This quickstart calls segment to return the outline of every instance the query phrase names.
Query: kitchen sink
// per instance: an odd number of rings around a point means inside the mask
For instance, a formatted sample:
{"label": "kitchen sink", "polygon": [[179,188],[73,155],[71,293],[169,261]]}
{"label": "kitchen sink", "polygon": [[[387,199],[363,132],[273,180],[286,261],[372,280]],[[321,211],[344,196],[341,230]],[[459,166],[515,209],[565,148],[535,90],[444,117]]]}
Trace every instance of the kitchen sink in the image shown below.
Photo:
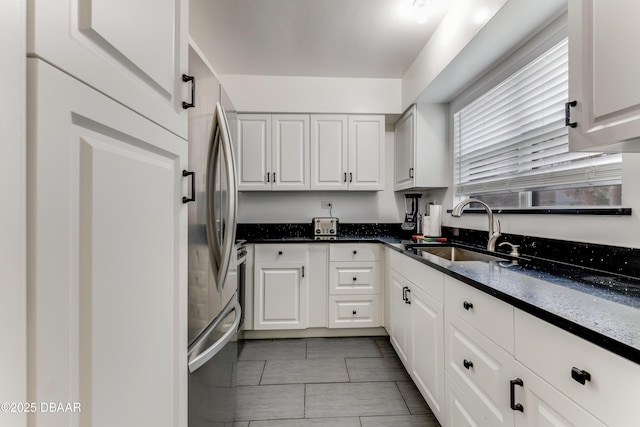
{"label": "kitchen sink", "polygon": [[507,261],[509,259],[497,256],[453,246],[435,247],[426,247],[414,246],[413,249],[417,251],[419,255],[421,253],[434,255],[452,262],[471,261]]}

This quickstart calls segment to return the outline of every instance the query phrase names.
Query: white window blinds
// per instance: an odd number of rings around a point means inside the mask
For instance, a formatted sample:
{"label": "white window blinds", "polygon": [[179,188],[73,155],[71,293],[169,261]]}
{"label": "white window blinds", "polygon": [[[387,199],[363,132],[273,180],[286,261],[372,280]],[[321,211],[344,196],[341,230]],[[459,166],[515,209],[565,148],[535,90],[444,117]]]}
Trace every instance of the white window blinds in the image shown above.
{"label": "white window blinds", "polygon": [[558,189],[600,185],[621,184],[622,167],[620,154],[583,153],[568,152],[568,133],[564,121],[564,106],[568,96],[568,42],[564,40],[537,58],[495,87],[454,114],[454,166],[456,195],[463,196],[548,189]]}

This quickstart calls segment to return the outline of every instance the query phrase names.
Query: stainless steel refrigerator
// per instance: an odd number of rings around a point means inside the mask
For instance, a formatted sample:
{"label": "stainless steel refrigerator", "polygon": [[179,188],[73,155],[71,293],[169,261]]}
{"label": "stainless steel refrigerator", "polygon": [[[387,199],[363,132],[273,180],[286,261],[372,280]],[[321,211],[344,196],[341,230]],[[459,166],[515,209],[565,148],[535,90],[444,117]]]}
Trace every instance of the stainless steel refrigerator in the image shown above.
{"label": "stainless steel refrigerator", "polygon": [[235,366],[237,359],[237,331],[242,316],[235,269],[237,256],[235,241],[237,206],[237,194],[236,173],[232,142],[233,112],[231,107],[229,115],[221,103],[225,101],[220,85],[214,75],[194,50],[189,51],[189,72],[195,76],[192,104],[196,104],[189,111],[189,170],[184,172],[192,179],[192,194],[189,209],[189,265],[188,292],[189,296],[188,315],[189,427],[229,425],[233,422],[235,413]]}

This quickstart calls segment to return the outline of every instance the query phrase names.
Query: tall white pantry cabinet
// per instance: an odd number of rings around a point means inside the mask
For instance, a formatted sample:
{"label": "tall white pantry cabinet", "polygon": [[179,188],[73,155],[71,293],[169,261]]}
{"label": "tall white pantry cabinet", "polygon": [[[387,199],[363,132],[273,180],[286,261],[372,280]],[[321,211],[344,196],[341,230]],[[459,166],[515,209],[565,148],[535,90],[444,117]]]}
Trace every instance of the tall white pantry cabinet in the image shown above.
{"label": "tall white pantry cabinet", "polygon": [[28,386],[28,401],[80,404],[81,411],[58,413],[39,411],[29,415],[29,426],[187,426],[186,318],[187,208],[182,202],[188,186],[181,173],[187,166],[187,113],[181,103],[188,100],[188,86],[181,77],[187,70],[187,38],[188,2],[184,0],[31,0],[28,13],[27,190]]}

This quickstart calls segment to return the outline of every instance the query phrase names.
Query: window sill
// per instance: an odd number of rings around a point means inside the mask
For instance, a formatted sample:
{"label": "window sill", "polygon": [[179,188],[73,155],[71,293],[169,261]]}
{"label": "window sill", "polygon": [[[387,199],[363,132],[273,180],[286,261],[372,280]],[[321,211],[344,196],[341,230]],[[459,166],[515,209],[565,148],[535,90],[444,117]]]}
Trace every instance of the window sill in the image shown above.
{"label": "window sill", "polygon": [[[617,207],[595,208],[587,208],[577,207],[573,208],[569,207],[557,208],[523,208],[519,209],[515,208],[493,208],[492,210],[494,214],[548,214],[571,215],[589,215],[612,216],[629,216],[633,213],[631,208]],[[465,214],[473,213],[484,214],[486,213],[485,209],[479,209],[475,208],[471,209],[468,208],[464,210]],[[447,210],[448,214],[452,212],[452,210]]]}

